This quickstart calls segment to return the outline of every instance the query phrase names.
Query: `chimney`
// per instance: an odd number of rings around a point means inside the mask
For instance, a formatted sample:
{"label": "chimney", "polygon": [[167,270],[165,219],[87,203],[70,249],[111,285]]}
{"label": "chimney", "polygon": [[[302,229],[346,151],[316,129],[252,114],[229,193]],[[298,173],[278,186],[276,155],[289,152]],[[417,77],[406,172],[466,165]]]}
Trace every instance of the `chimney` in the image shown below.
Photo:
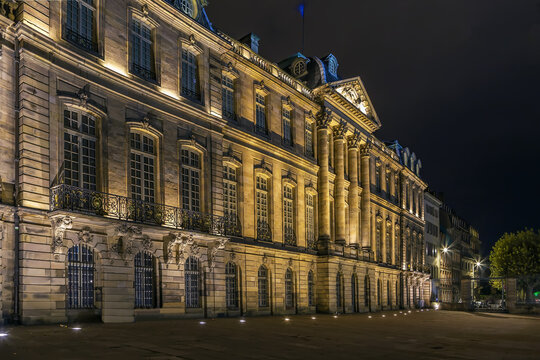
{"label": "chimney", "polygon": [[240,39],[239,41],[247,45],[251,48],[251,50],[258,54],[259,45],[259,41],[260,39],[257,35],[253,33],[249,33]]}

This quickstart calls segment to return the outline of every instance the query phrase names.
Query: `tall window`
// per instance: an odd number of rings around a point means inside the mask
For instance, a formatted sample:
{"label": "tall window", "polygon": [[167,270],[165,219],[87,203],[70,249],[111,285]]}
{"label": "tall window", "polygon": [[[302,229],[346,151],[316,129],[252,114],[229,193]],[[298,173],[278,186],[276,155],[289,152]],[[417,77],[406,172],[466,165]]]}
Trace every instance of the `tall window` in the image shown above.
{"label": "tall window", "polygon": [[364,304],[367,308],[370,304],[370,280],[369,276],[366,275],[365,277],[364,284]]}
{"label": "tall window", "polygon": [[314,155],[314,142],[313,135],[314,131],[313,129],[314,125],[313,122],[306,121],[305,124],[305,150],[306,156],[313,157]]}
{"label": "tall window", "polygon": [[396,281],[395,286],[395,294],[396,306],[399,306],[399,288],[398,281]]}
{"label": "tall window", "polygon": [[336,300],[337,310],[342,310],[343,306],[343,301],[342,282],[342,276],[341,272],[338,272],[336,276]]}
{"label": "tall window", "polygon": [[90,190],[95,191],[97,186],[96,169],[96,119],[92,116],[82,112],[70,110],[64,110],[64,183],[70,185]]}
{"label": "tall window", "polygon": [[256,131],[262,133],[266,134],[267,132],[266,115],[266,97],[262,94],[258,92],[256,94]]}
{"label": "tall window", "polygon": [[270,241],[271,237],[269,224],[268,205],[268,180],[265,176],[257,175],[256,180],[256,209],[257,231],[257,239],[262,240]]}
{"label": "tall window", "polygon": [[226,304],[227,308],[232,309],[237,309],[239,305],[238,286],[238,276],[237,267],[234,263],[230,262],[226,265],[225,279],[226,277]]}
{"label": "tall window", "polygon": [[390,306],[391,304],[391,294],[390,281],[387,281],[387,305]]}
{"label": "tall window", "polygon": [[94,0],[67,0],[66,21],[64,31],[64,38],[68,41],[88,51],[97,52],[96,31],[96,9]]}
{"label": "tall window", "polygon": [[201,192],[201,162],[200,155],[198,152],[188,149],[181,149],[181,173],[182,195],[182,205],[183,209],[196,212],[200,212]]}
{"label": "tall window", "polygon": [[380,278],[377,282],[377,305],[379,306],[381,305],[382,291],[382,287]]}
{"label": "tall window", "polygon": [[375,179],[376,191],[379,192],[381,191],[381,169],[380,165],[376,165],[375,168]]}
{"label": "tall window", "polygon": [[401,266],[400,262],[401,254],[400,240],[399,229],[397,226],[394,226],[394,237],[395,241],[394,245],[395,249],[395,255],[394,264],[397,265]]}
{"label": "tall window", "polygon": [[132,19],[131,30],[131,72],[140,77],[147,80],[155,80],[156,76],[153,69],[154,67],[152,33],[151,28],[143,22],[137,19]]}
{"label": "tall window", "polygon": [[399,193],[399,177],[397,173],[395,173],[393,174],[394,178],[394,186],[395,202],[398,203],[399,203],[400,194]]}
{"label": "tall window", "polygon": [[155,202],[155,166],[156,160],[154,140],[148,136],[138,133],[132,132],[130,144],[131,148],[130,160],[130,174],[132,198],[136,200],[142,200],[146,202]]}
{"label": "tall window", "polygon": [[294,189],[290,186],[286,185],[283,189],[283,214],[284,238],[285,244],[290,245],[296,245],[296,240],[294,226]]}
{"label": "tall window", "polygon": [[199,88],[198,69],[198,63],[196,55],[189,51],[183,48],[182,53],[182,79],[181,83],[182,87],[181,90],[182,95],[193,100],[200,100]]}
{"label": "tall window", "polygon": [[226,75],[222,75],[222,114],[224,118],[229,119],[234,119],[235,115],[234,87],[234,80],[230,77]]}
{"label": "tall window", "polygon": [[315,212],[314,195],[310,194],[306,194],[306,214],[305,218],[306,224],[306,240],[308,248],[315,248]]}
{"label": "tall window", "polygon": [[258,271],[258,301],[259,307],[269,307],[269,289],[268,272],[265,266],[263,264]]}
{"label": "tall window", "polygon": [[311,269],[308,274],[308,305],[311,306],[315,306],[315,291],[314,287],[315,287],[313,271]]}
{"label": "tall window", "polygon": [[382,256],[382,222],[377,221],[376,228],[376,253],[378,263],[383,261]]}
{"label": "tall window", "polygon": [[392,264],[392,240],[391,229],[390,225],[386,224],[385,228],[386,232],[385,240],[386,244],[386,261],[384,261],[388,264]]}
{"label": "tall window", "polygon": [[224,205],[224,212],[227,217],[232,221],[236,221],[238,212],[237,209],[237,177],[236,168],[230,165],[225,164],[223,170],[223,183]]}
{"label": "tall window", "polygon": [[289,309],[294,307],[294,286],[293,273],[291,269],[287,269],[285,277],[285,307]]}
{"label": "tall window", "polygon": [[191,308],[200,308],[200,280],[199,263],[198,259],[189,256],[185,263],[185,301],[186,307]]}
{"label": "tall window", "polygon": [[291,117],[291,110],[287,108],[283,107],[285,108],[282,108],[282,112],[283,134],[283,141],[285,145],[287,145],[292,146],[293,144],[292,134]]}
{"label": "tall window", "polygon": [[94,263],[95,253],[88,245],[80,244],[70,248],[68,251],[68,284],[67,305],[69,309],[90,309],[94,307],[94,274],[95,270]]}
{"label": "tall window", "polygon": [[155,286],[154,265],[153,256],[145,252],[139,252],[135,257],[134,261],[135,279],[135,308],[151,308],[155,307]]}
{"label": "tall window", "polygon": [[351,297],[352,295],[351,301],[352,299],[353,312],[358,312],[357,288],[357,278],[356,274],[353,274],[351,278]]}

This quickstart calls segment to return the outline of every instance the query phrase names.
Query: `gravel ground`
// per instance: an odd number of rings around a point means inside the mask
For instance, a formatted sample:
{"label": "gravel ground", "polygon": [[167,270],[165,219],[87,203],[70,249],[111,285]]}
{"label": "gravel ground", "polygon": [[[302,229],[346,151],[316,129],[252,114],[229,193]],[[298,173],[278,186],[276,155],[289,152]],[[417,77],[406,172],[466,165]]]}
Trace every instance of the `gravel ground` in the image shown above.
{"label": "gravel ground", "polygon": [[0,339],[0,359],[233,359],[398,359],[540,359],[540,318],[508,315],[440,311],[418,312],[414,310],[410,313],[397,311],[372,314],[343,315],[336,317],[329,315],[302,316],[276,317],[245,318],[245,322],[238,318],[187,320],[142,321],[130,324],[81,324],[79,330],[73,328],[78,325],[24,326],[0,329],[0,333],[8,333]]}

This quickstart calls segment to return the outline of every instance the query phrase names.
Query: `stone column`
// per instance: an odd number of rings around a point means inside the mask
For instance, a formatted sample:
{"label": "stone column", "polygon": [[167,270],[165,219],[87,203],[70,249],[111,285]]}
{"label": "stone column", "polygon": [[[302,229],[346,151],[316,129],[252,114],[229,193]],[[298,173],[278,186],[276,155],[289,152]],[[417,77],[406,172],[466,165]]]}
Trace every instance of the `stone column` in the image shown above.
{"label": "stone column", "polygon": [[320,243],[327,243],[330,239],[330,211],[329,176],[329,158],[328,127],[330,119],[330,112],[323,111],[317,115],[317,143],[319,172],[318,175],[318,235]]}
{"label": "stone column", "polygon": [[349,137],[347,142],[348,146],[349,176],[350,183],[349,190],[349,225],[350,229],[349,234],[349,244],[353,247],[358,247],[359,223],[358,224],[359,216],[359,203],[358,198],[359,194],[358,179],[358,134],[355,134]]}
{"label": "stone column", "polygon": [[361,180],[363,191],[362,189],[361,210],[361,245],[366,250],[371,250],[371,245],[370,238],[371,234],[370,227],[371,216],[370,205],[370,153],[371,143],[366,143],[360,147],[361,167]]}
{"label": "stone column", "polygon": [[334,151],[335,171],[336,173],[334,191],[335,201],[335,224],[336,228],[335,233],[336,237],[335,242],[341,245],[345,245],[346,241],[346,222],[345,215],[346,217],[345,204],[345,171],[344,156],[345,134],[346,128],[344,123],[333,129],[334,133]]}

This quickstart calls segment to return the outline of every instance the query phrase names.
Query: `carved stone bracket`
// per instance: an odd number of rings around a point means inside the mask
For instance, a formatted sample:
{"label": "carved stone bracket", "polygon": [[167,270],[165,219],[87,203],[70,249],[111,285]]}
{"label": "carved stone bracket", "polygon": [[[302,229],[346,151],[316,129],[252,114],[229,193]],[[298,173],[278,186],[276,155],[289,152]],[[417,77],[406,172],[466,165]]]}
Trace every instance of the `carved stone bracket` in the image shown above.
{"label": "carved stone bracket", "polygon": [[77,233],[77,238],[73,241],[74,245],[85,244],[92,243],[93,241],[93,236],[91,233],[91,229],[88,227],[84,227],[82,230]]}
{"label": "carved stone bracket", "polygon": [[[192,234],[183,234],[179,232],[175,232],[170,234],[172,238],[169,242],[167,246],[167,261],[170,263],[176,262],[177,265],[184,261],[185,254],[189,254],[195,256],[199,256],[200,248],[198,244],[195,241]],[[177,249],[177,257],[175,253]]]}
{"label": "carved stone bracket", "polygon": [[142,228],[138,226],[126,224],[121,224],[115,228],[115,234],[118,238],[110,247],[111,251],[121,257],[124,261],[128,261],[134,254],[137,250],[137,247],[135,243],[135,237],[142,235]]}
{"label": "carved stone bracket", "polygon": [[80,100],[80,106],[85,107],[86,107],[88,99],[89,99],[90,95],[90,86],[91,85],[87,84],[85,86],[78,91],[77,95]]}
{"label": "carved stone bracket", "polygon": [[229,238],[220,238],[220,239],[216,241],[213,245],[208,248],[208,259],[210,271],[214,269],[216,261],[215,262],[218,253],[219,251],[224,249],[226,244],[229,242]]}
{"label": "carved stone bracket", "polygon": [[59,215],[51,217],[51,221],[53,229],[53,237],[51,245],[51,249],[53,253],[59,253],[61,248],[63,247],[63,242],[65,231],[71,229],[73,224],[73,218],[69,216]]}

